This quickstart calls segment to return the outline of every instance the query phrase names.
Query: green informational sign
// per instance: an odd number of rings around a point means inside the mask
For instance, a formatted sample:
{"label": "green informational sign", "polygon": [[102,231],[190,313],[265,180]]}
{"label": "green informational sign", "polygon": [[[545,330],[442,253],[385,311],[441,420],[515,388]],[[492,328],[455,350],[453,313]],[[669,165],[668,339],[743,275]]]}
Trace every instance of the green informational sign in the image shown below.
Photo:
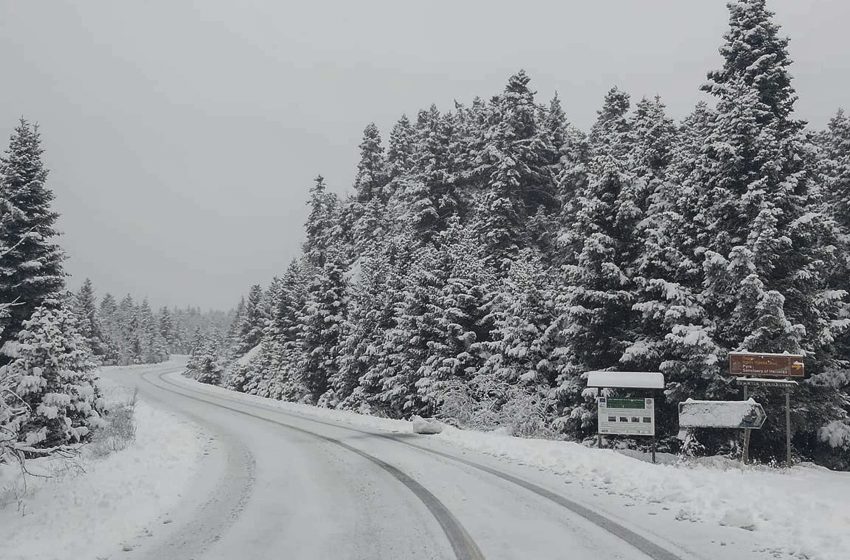
{"label": "green informational sign", "polygon": [[613,399],[609,398],[607,401],[607,408],[642,409],[645,407],[645,399]]}
{"label": "green informational sign", "polygon": [[601,397],[597,398],[598,406],[598,433],[605,435],[655,436],[654,399],[650,398],[640,399],[621,399]]}

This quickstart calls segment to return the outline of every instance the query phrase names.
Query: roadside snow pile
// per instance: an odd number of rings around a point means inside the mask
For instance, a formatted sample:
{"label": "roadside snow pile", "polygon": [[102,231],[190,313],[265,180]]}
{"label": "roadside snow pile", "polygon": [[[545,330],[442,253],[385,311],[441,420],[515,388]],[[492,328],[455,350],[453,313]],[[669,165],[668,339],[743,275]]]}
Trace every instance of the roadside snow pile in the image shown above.
{"label": "roadside snow pile", "polygon": [[419,434],[432,435],[441,433],[443,429],[442,423],[431,418],[425,419],[415,415],[411,420],[412,422],[412,429],[414,433]]}
{"label": "roadside snow pile", "polygon": [[[29,461],[26,467],[35,474],[46,475],[52,478],[23,477],[18,465],[0,465],[0,555],[4,560],[89,558],[110,557],[121,550],[125,543],[145,533],[146,528],[162,514],[177,504],[183,491],[194,479],[203,448],[202,435],[196,426],[179,417],[152,407],[143,402],[136,402],[134,415],[136,430],[135,442],[120,450],[103,457],[94,444],[84,447],[80,456],[69,459],[55,457]],[[125,402],[132,397],[127,390],[102,380],[107,400],[111,402]]]}

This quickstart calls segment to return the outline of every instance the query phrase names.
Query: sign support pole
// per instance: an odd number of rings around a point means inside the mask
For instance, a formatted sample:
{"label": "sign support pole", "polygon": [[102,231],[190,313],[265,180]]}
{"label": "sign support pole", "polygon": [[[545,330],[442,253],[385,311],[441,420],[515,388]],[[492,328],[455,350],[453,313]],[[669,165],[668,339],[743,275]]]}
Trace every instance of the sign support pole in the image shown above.
{"label": "sign support pole", "polygon": [[[749,447],[751,431],[750,429],[744,429],[743,438],[742,463],[745,465],[749,463]],[[744,401],[748,400],[749,397],[748,392],[748,386],[744,384],[743,391]]]}
{"label": "sign support pole", "polygon": [[791,454],[791,431],[790,408],[790,388],[786,388],[785,395],[786,415],[786,466],[790,468],[792,459]]}

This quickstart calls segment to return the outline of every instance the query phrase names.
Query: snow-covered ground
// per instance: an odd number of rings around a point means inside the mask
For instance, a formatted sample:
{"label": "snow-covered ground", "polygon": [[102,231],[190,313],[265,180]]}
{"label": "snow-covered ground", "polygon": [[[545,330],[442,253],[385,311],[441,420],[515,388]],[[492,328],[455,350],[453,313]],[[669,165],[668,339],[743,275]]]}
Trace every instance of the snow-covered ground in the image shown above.
{"label": "snow-covered ground", "polygon": [[[850,547],[850,473],[834,472],[807,463],[788,470],[754,466],[742,468],[737,463],[718,458],[689,464],[652,464],[615,451],[589,448],[574,443],[517,438],[498,433],[483,433],[446,427],[441,434],[432,436],[429,441],[450,445],[458,449],[485,454],[519,465],[528,465],[590,488],[621,502],[657,506],[675,516],[675,523],[700,524],[705,526],[703,533],[719,540],[738,534],[747,541],[761,546],[762,557],[792,557],[829,560],[847,560]],[[346,424],[361,429],[410,433],[411,423],[260,398],[206,385],[172,374],[165,378],[194,390],[225,396],[230,399],[277,408],[304,416]],[[656,522],[655,533],[676,532],[676,526]],[[723,556],[718,558],[751,556]]]}
{"label": "snow-covered ground", "polygon": [[[180,501],[182,493],[196,475],[199,460],[203,453],[206,438],[199,427],[182,417],[155,407],[141,400],[135,405],[136,440],[124,449],[102,456],[95,456],[93,446],[85,446],[79,456],[70,459],[48,458],[28,462],[28,469],[39,476],[23,476],[18,465],[0,465],[0,559],[51,560],[110,558],[132,548],[135,542],[150,536],[165,520],[162,516]],[[109,402],[125,402],[132,397],[132,392],[102,379],[105,396]]]}

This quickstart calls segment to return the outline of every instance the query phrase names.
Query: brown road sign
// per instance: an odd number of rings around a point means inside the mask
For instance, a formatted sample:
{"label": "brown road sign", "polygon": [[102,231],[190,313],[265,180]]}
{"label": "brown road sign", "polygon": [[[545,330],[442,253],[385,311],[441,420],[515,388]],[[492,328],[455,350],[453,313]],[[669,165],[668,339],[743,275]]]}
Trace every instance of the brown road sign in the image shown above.
{"label": "brown road sign", "polygon": [[738,352],[729,352],[730,374],[734,376],[781,377],[801,378],[805,376],[803,356],[795,354],[781,354]]}

